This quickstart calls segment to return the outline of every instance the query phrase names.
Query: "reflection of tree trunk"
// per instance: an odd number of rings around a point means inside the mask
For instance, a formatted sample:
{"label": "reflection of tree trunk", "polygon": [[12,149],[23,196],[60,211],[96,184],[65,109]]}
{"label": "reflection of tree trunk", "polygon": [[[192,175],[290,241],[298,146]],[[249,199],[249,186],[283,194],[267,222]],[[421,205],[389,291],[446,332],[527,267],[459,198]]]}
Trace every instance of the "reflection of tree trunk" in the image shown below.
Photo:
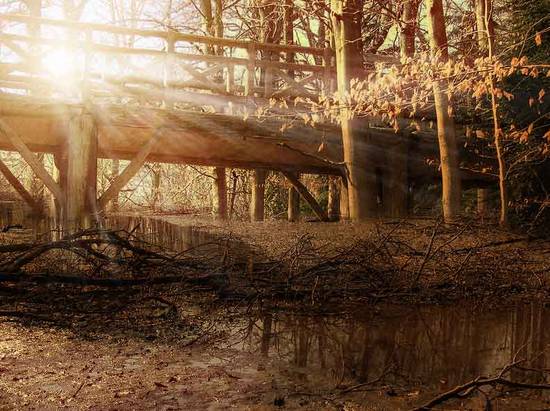
{"label": "reflection of tree trunk", "polygon": [[[441,81],[434,81],[433,90],[437,120],[437,129],[439,145],[442,183],[442,200],[443,214],[445,221],[450,222],[455,220],[459,217],[461,208],[461,184],[459,164],[459,157],[454,120],[451,113],[452,109],[445,88],[445,83]],[[440,62],[448,61],[448,46],[442,0],[428,0],[427,4],[428,12],[428,27],[430,34],[430,46],[433,56]]]}
{"label": "reflection of tree trunk", "polygon": [[308,365],[309,343],[310,335],[309,331],[307,327],[306,319],[300,318],[298,321],[298,337],[297,344],[298,348],[297,352],[296,363],[299,367],[304,367]]}
{"label": "reflection of tree trunk", "polygon": [[268,357],[271,337],[272,333],[272,313],[265,313],[263,320],[263,326],[261,342],[261,352],[263,356]]}

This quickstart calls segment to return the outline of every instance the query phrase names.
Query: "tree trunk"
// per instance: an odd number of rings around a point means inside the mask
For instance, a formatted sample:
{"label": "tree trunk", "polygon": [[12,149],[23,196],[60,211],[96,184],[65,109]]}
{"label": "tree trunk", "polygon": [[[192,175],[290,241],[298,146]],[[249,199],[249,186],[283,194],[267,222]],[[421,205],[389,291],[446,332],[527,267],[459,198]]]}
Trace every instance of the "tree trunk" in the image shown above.
{"label": "tree trunk", "polygon": [[[454,120],[451,114],[451,108],[446,90],[444,81],[434,81],[433,89],[437,122],[437,128],[440,156],[442,183],[442,204],[444,220],[449,223],[460,217],[461,205],[461,184],[459,164],[459,155],[456,138],[456,133]],[[444,62],[448,60],[448,46],[442,0],[427,0],[428,26],[432,56],[439,62]]]}
{"label": "tree trunk", "polygon": [[[359,133],[360,120],[351,118],[349,107],[345,105],[341,110],[341,120],[344,160],[347,172],[349,204],[349,216],[354,221],[359,221],[376,216],[377,210],[375,163],[369,139],[368,133]],[[333,30],[336,50],[336,57],[338,92],[342,98],[350,91],[350,79],[363,77],[363,69],[361,31],[361,20],[363,5],[361,0],[331,0],[331,9]]]}
{"label": "tree trunk", "polygon": [[[489,52],[490,42],[492,47],[494,35],[494,26],[492,18],[487,19],[486,23],[486,6],[490,11],[492,7],[492,0],[474,0],[475,15],[476,19],[477,43],[482,56],[487,55]],[[478,214],[481,218],[486,217],[488,205],[489,189],[485,188],[477,188],[477,210]]]}
{"label": "tree trunk", "polygon": [[[500,213],[499,220],[500,225],[504,227],[508,225],[508,193],[506,179],[507,166],[504,156],[504,151],[502,145],[502,132],[500,126],[500,122],[497,99],[495,93],[495,78],[491,72],[488,77],[490,87],[492,116],[493,118],[494,144],[496,149],[499,168]],[[494,56],[494,23],[492,18],[493,10],[493,4],[492,0],[476,0],[476,22],[478,38],[478,42],[481,50],[492,59]]]}
{"label": "tree trunk", "polygon": [[403,7],[403,11],[400,26],[400,53],[403,60],[414,56],[415,50],[415,40],[418,21],[418,12],[420,1],[418,0],[405,0]]}

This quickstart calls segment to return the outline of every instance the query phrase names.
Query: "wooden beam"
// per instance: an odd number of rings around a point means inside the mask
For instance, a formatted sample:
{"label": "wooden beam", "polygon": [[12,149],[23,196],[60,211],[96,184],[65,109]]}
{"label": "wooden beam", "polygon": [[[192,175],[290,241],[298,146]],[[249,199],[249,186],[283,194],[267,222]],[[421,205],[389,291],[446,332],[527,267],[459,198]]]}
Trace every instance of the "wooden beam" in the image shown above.
{"label": "wooden beam", "polygon": [[153,134],[146,144],[141,148],[121,174],[120,174],[114,179],[109,187],[98,200],[98,211],[103,210],[106,206],[120,191],[135,175],[143,165],[147,157],[155,145],[161,133],[161,129],[157,129]]}
{"label": "wooden beam", "polygon": [[336,176],[328,176],[328,215],[331,220],[335,221],[339,219],[340,215],[340,189],[339,182],[340,178]]}
{"label": "wooden beam", "polygon": [[252,184],[252,193],[250,207],[250,215],[251,221],[263,221],[265,214],[265,183],[267,174],[267,170],[261,169],[255,169],[254,172]]}
{"label": "wooden beam", "polygon": [[[288,189],[287,202],[287,220],[290,222],[295,222],[299,221],[300,215],[300,196],[297,190],[293,186]],[[292,173],[295,178],[299,180],[300,173],[294,171]]]}
{"label": "wooden beam", "polygon": [[38,160],[34,154],[28,148],[21,138],[7,123],[0,119],[0,131],[10,142],[21,155],[33,171],[42,181],[54,196],[60,203],[64,203],[63,194],[59,186],[45,169],[43,165]]}
{"label": "wooden beam", "polygon": [[213,206],[212,210],[215,217],[222,220],[226,220],[228,216],[227,186],[226,169],[222,167],[215,167],[213,171],[214,171],[213,190],[212,195],[213,193]]}
{"label": "wooden beam", "polygon": [[26,189],[3,161],[0,158],[0,173],[3,174],[6,179],[23,199],[32,209],[36,214],[40,215],[43,213],[43,209],[41,206]]}
{"label": "wooden beam", "polygon": [[[302,53],[322,56],[324,52],[325,48],[319,48],[295,45],[285,45],[270,43],[256,43],[249,41],[198,35],[179,33],[175,33],[168,31],[136,29],[118,26],[95,23],[88,23],[57,19],[43,18],[14,14],[0,14],[0,21],[4,20],[38,24],[49,26],[66,27],[84,31],[88,30],[138,36],[143,37],[150,37],[167,38],[171,36],[175,41],[179,41],[201,43],[231,47],[246,48],[251,44],[257,45],[258,49],[262,49],[277,52],[282,52],[291,51],[295,53]],[[382,60],[387,59],[387,56],[377,56]]]}
{"label": "wooden beam", "polygon": [[74,113],[69,119],[67,127],[68,133],[66,148],[66,177],[64,219],[65,229],[70,230],[86,227],[90,217],[96,210],[97,172],[97,128],[92,115],[85,113]]}
{"label": "wooden beam", "polygon": [[301,196],[308,204],[312,209],[318,218],[322,221],[329,221],[327,214],[322,208],[306,187],[305,187],[293,173],[288,171],[282,170],[282,174],[285,176],[298,192]]}

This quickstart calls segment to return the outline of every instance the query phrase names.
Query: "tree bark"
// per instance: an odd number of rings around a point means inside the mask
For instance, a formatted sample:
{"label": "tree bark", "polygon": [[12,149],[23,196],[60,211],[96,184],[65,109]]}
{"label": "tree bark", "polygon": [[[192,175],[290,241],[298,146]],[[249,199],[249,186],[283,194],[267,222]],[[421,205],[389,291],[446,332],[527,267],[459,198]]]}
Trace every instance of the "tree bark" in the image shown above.
{"label": "tree bark", "polygon": [[[437,128],[440,156],[442,183],[442,201],[443,217],[446,222],[453,222],[460,216],[461,208],[461,184],[459,164],[459,154],[457,144],[455,124],[451,112],[448,96],[445,89],[445,81],[434,81],[433,88],[435,107],[437,119]],[[435,61],[444,62],[449,58],[444,14],[442,0],[427,0],[428,18],[428,28],[430,39],[430,48]]]}
{"label": "tree bark", "polygon": [[[489,12],[492,8],[492,0],[474,0],[475,15],[476,19],[477,43],[482,56],[489,54],[490,42],[492,47],[494,35],[494,24],[492,18],[490,17],[486,20],[486,8]],[[477,210],[478,214],[481,218],[486,217],[488,205],[489,189],[485,188],[477,188]]]}
{"label": "tree bark", "polygon": [[420,0],[404,0],[402,16],[400,24],[400,52],[402,60],[414,56],[415,50],[415,40],[418,21],[418,11],[420,3]]}
{"label": "tree bark", "polygon": [[[348,182],[349,216],[354,221],[360,221],[376,216],[377,210],[375,163],[369,138],[368,132],[359,133],[360,120],[353,119],[349,108],[344,104],[341,110],[341,120],[344,160]],[[364,73],[363,68],[361,32],[361,20],[363,5],[362,0],[331,0],[331,10],[333,30],[336,50],[336,57],[338,92],[342,98],[350,91],[350,81],[354,78],[362,78]]]}

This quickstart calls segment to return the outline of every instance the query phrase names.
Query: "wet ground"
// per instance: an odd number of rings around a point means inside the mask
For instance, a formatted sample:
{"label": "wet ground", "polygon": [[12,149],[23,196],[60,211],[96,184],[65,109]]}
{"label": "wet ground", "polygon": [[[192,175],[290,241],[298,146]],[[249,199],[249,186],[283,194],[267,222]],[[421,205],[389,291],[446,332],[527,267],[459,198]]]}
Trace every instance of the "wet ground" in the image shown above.
{"label": "wet ground", "polygon": [[[0,286],[0,409],[274,409],[310,409],[385,410],[410,409],[455,386],[478,377],[495,375],[506,365],[518,359],[525,359],[523,371],[515,370],[509,377],[513,380],[543,383],[547,377],[543,370],[550,368],[550,310],[544,301],[522,301],[488,306],[482,300],[464,301],[445,306],[393,304],[368,304],[351,306],[327,313],[309,313],[305,310],[222,304],[206,291],[174,285],[170,286],[105,290],[99,287],[52,284],[21,283]],[[157,220],[119,217],[108,223],[133,231],[151,243],[181,251],[216,241],[213,236],[203,230],[175,225]],[[447,409],[485,409],[486,397],[492,399],[493,410],[550,409],[550,393],[534,390],[523,393],[486,389],[484,394],[477,394],[471,399],[448,402]],[[33,227],[13,209],[0,220],[0,226],[24,224],[19,234],[32,237],[45,228],[43,220]]]}
{"label": "wet ground", "polygon": [[[411,409],[437,394],[481,375],[494,375],[514,358],[530,358],[529,367],[548,368],[548,309],[532,302],[500,311],[482,312],[471,306],[453,307],[366,307],[366,312],[346,316],[314,317],[281,312],[267,312],[249,319],[216,313],[217,322],[201,321],[195,312],[178,307],[178,319],[173,323],[149,322],[149,329],[139,331],[115,321],[110,329],[92,323],[101,319],[82,320],[66,325],[5,316],[0,322],[0,409],[279,409]],[[550,405],[550,395],[533,390],[525,397],[488,390],[496,409],[547,409]],[[517,379],[541,382],[545,377],[532,373],[512,376]],[[480,409],[476,398],[464,402],[464,409]],[[460,402],[450,402],[450,409],[456,409]],[[179,331],[165,329],[179,324]],[[106,313],[102,318],[106,323],[111,317]],[[144,318],[157,316],[152,310]]]}

